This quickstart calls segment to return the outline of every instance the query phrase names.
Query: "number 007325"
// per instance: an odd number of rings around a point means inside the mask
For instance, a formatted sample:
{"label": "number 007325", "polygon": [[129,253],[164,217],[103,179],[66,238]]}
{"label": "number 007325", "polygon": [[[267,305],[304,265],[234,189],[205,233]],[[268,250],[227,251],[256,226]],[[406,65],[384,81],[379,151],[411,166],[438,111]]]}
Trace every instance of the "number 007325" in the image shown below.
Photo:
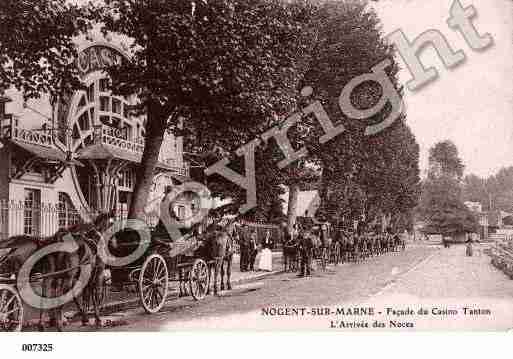
{"label": "number 007325", "polygon": [[54,349],[53,344],[22,344],[22,351],[25,352],[52,352]]}

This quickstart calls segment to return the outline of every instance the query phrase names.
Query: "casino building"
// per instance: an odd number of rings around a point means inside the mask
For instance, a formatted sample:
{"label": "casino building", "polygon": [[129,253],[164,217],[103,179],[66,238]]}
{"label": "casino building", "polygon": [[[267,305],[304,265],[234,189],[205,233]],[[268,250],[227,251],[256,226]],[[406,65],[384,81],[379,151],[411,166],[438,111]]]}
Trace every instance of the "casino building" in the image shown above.
{"label": "casino building", "polygon": [[[50,235],[60,228],[68,226],[80,220],[88,220],[92,211],[115,209],[122,215],[126,212],[130,203],[134,186],[136,166],[141,160],[144,144],[145,116],[132,116],[130,109],[135,103],[135,98],[124,98],[112,95],[108,88],[109,79],[103,69],[127,56],[121,48],[107,41],[87,42],[80,47],[76,64],[88,89],[76,91],[68,98],[61,99],[53,106],[51,119],[43,120],[36,126],[25,126],[24,118],[6,112],[6,106],[12,99],[4,95],[0,97],[0,191],[0,239],[17,234],[26,234],[40,236]],[[166,186],[175,186],[188,180],[189,168],[183,157],[183,139],[166,133],[155,172],[150,200],[163,196]],[[184,200],[175,207],[178,217],[185,217],[191,209],[190,201]]]}

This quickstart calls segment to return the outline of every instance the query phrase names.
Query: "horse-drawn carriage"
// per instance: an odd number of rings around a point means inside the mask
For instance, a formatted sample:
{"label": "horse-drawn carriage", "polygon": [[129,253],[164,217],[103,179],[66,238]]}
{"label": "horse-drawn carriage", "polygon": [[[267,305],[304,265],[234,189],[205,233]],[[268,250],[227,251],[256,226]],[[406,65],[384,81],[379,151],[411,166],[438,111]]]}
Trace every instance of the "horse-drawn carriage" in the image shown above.
{"label": "horse-drawn carriage", "polygon": [[[144,309],[147,313],[157,313],[166,302],[170,282],[175,281],[179,283],[180,296],[190,295],[196,300],[201,300],[209,293],[212,268],[214,272],[214,293],[217,293],[217,278],[220,270],[221,276],[221,290],[224,289],[224,266],[226,262],[227,288],[231,289],[230,280],[232,248],[232,241],[226,230],[219,226],[202,236],[189,234],[176,241],[172,241],[158,233],[152,232],[148,238],[142,238],[131,233],[117,233],[114,240],[106,241],[110,254],[116,257],[124,257],[138,248],[146,248],[140,257],[131,263],[119,266],[104,263],[101,253],[102,234],[107,229],[111,221],[104,215],[100,215],[93,223],[64,231],[43,240],[24,236],[17,236],[0,243],[0,331],[21,331],[24,321],[24,304],[34,305],[25,301],[19,287],[20,270],[26,261],[46,246],[66,243],[66,239],[73,238],[76,245],[75,251],[50,253],[35,262],[32,271],[27,272],[27,284],[31,287],[41,285],[39,298],[48,297],[52,298],[67,293],[71,293],[70,299],[74,300],[85,325],[89,320],[89,309],[93,308],[97,326],[102,324],[99,316],[107,291],[106,269],[111,270],[113,283],[118,288],[137,291]],[[62,330],[62,308],[66,302],[48,311],[58,330]],[[82,273],[90,273],[79,293],[74,291]],[[44,329],[42,309],[49,309],[43,306],[41,310],[40,329]]]}
{"label": "horse-drawn carriage", "polygon": [[330,225],[326,223],[319,224],[314,222],[310,219],[310,223],[302,219],[300,227],[293,236],[289,236],[283,245],[284,271],[298,271],[300,266],[301,258],[301,252],[305,250],[311,251],[310,255],[305,257],[311,257],[320,269],[326,272],[328,263],[337,265],[340,261],[341,257],[341,247],[340,243],[332,238],[333,234]]}
{"label": "horse-drawn carriage", "polygon": [[[167,297],[170,282],[179,282],[180,296],[188,292],[196,300],[201,300],[206,296],[209,286],[209,266],[214,262],[199,254],[203,242],[196,237],[192,237],[174,242],[168,242],[157,240],[153,237],[144,256],[139,260],[126,267],[110,268],[115,285],[129,290],[135,288],[139,294],[142,306],[147,313],[157,313],[163,306]],[[128,242],[118,244],[118,249],[132,249],[140,243]]]}

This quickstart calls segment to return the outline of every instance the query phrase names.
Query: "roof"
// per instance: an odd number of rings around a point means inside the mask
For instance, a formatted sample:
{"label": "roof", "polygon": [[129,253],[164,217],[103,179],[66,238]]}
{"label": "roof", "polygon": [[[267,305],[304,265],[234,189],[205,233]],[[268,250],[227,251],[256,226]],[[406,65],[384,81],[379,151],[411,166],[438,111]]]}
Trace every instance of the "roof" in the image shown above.
{"label": "roof", "polygon": [[96,144],[94,145],[88,146],[80,150],[79,150],[77,158],[82,159],[89,159],[93,160],[106,159],[120,159],[125,160],[136,163],[140,163],[141,161],[142,155],[138,154],[128,151],[112,146],[101,144]]}
{"label": "roof", "polygon": [[[120,159],[135,163],[141,163],[142,158],[142,154],[135,153],[130,151],[123,150],[117,147],[104,144],[94,144],[81,149],[78,153],[77,158],[82,159],[98,160],[105,159],[103,160],[112,159]],[[173,172],[170,175],[181,182],[187,182],[192,180],[189,177],[174,173],[175,168],[162,162],[158,162],[156,167]]]}
{"label": "roof", "polygon": [[15,146],[37,157],[51,161],[56,161],[79,166],[83,166],[83,164],[78,161],[74,160],[68,161],[66,154],[62,151],[56,148],[55,148],[28,143],[21,141],[11,139],[3,142],[10,143]]}
{"label": "roof", "polygon": [[66,163],[67,164],[73,164],[77,166],[84,166],[81,162],[74,160],[68,160],[65,152],[57,148],[45,146],[29,143],[22,141],[10,139],[5,139],[1,141],[6,144],[10,144],[26,152],[27,152],[36,157],[50,161]]}
{"label": "roof", "polygon": [[31,154],[36,156],[42,158],[54,161],[58,161],[65,162],[66,160],[66,154],[62,151],[56,148],[55,148],[28,143],[22,141],[14,140],[9,140],[9,142]]}

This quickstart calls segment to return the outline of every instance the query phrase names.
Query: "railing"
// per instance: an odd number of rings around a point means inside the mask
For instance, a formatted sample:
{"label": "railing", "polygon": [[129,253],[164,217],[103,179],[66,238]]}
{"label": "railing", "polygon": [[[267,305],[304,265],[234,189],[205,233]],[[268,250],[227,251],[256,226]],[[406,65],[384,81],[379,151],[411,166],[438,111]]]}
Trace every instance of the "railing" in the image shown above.
{"label": "railing", "polygon": [[492,244],[488,252],[491,258],[491,262],[494,266],[500,270],[512,279],[513,279],[513,242],[506,240],[496,239],[494,244]]}
{"label": "railing", "polygon": [[139,140],[137,141],[133,141],[126,139],[121,136],[121,132],[118,134],[115,129],[104,125],[95,126],[94,133],[94,143],[100,143],[110,145],[126,151],[129,151],[138,154],[142,154],[144,150],[144,141]]}
{"label": "railing", "polygon": [[[20,127],[17,123],[19,119],[13,115],[7,115],[0,124],[0,136],[3,138],[11,139],[46,147],[54,147],[52,129],[38,130],[31,130]],[[104,125],[95,126],[94,133],[94,143],[100,143],[112,146],[120,149],[124,151],[128,151],[137,155],[142,155],[144,148],[144,139],[140,138],[133,140],[126,139],[127,134],[120,130]],[[181,165],[176,159],[170,158],[163,161],[166,164],[176,173],[184,176],[189,177],[189,166],[185,163]]]}
{"label": "railing", "polygon": [[[93,218],[98,212],[84,209],[73,209],[50,203],[43,203],[39,206],[27,207],[24,202],[6,201],[0,201],[0,241],[15,235],[29,235],[38,238],[50,236],[62,228],[66,228],[72,225],[82,222],[82,218],[87,217]],[[154,228],[158,222],[158,217],[151,215],[143,217],[149,228]],[[115,218],[117,220],[122,220],[127,218],[127,212],[117,211]]]}
{"label": "railing", "polygon": [[[125,151],[129,151],[138,155],[142,155],[144,148],[144,139],[140,138],[133,140],[127,140],[127,133],[123,132],[122,130],[113,128],[105,125],[95,126],[94,133],[94,143],[100,143],[116,147]],[[167,165],[172,168],[172,170],[178,174],[189,177],[189,170],[188,165],[184,165],[180,166],[177,160],[173,158],[162,160]]]}
{"label": "railing", "polygon": [[53,137],[51,129],[47,130],[31,130],[20,127],[17,123],[19,119],[13,115],[7,115],[8,117],[4,118],[0,126],[1,128],[1,137],[10,139],[17,140],[28,143],[46,147],[54,147]]}

